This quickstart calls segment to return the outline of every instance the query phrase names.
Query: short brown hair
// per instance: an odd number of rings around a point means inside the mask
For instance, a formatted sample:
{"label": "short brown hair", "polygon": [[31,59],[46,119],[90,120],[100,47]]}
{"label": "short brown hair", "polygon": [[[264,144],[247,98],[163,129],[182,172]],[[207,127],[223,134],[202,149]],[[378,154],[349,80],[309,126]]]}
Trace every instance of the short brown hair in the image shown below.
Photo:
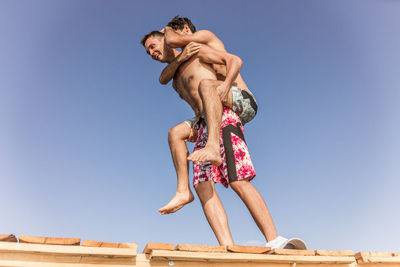
{"label": "short brown hair", "polygon": [[145,46],[145,43],[149,37],[162,37],[160,38],[164,37],[164,34],[162,32],[158,31],[153,31],[147,34],[141,39],[140,43],[144,46]]}
{"label": "short brown hair", "polygon": [[187,24],[193,34],[194,33],[196,32],[196,28],[188,18],[176,16],[166,25],[169,26],[175,30],[183,30],[185,24]]}

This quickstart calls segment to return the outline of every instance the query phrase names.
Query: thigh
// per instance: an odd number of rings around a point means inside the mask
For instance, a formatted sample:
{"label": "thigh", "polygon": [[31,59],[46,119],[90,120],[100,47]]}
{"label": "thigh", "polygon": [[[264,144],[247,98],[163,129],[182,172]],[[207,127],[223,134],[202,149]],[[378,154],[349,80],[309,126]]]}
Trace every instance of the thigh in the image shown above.
{"label": "thigh", "polygon": [[170,133],[174,135],[174,137],[185,140],[189,138],[191,132],[191,128],[186,121],[178,124],[172,128],[171,127]]}
{"label": "thigh", "polygon": [[232,92],[232,88],[230,88],[228,94],[223,98],[221,97],[222,91],[223,90],[217,87],[223,83],[223,81],[215,80],[203,80],[200,85],[212,87],[217,90],[218,95],[220,98],[222,105],[228,108],[232,108],[233,99]]}
{"label": "thigh", "polygon": [[255,171],[250,156],[244,136],[243,126],[242,126],[238,115],[229,109],[224,109],[220,142],[223,149],[224,154],[222,157],[224,160],[220,167],[222,174],[227,178],[229,183],[241,180],[247,180],[249,181],[255,177]]}

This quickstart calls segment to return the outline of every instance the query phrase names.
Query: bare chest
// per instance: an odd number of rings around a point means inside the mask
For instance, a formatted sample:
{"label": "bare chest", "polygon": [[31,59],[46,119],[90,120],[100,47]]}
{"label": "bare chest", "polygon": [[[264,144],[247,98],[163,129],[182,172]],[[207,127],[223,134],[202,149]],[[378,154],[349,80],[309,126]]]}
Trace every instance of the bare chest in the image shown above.
{"label": "bare chest", "polygon": [[180,86],[185,88],[185,89],[189,90],[191,86],[190,85],[192,84],[196,77],[196,69],[200,69],[201,65],[198,59],[191,59],[181,64],[176,73],[176,79]]}

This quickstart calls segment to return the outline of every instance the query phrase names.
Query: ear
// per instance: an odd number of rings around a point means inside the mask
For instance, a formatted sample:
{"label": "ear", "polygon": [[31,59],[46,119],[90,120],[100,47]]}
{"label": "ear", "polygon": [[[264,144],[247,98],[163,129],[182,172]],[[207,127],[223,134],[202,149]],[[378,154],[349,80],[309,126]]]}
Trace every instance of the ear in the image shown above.
{"label": "ear", "polygon": [[184,24],[184,29],[183,30],[190,33],[191,31],[188,25],[186,24]]}

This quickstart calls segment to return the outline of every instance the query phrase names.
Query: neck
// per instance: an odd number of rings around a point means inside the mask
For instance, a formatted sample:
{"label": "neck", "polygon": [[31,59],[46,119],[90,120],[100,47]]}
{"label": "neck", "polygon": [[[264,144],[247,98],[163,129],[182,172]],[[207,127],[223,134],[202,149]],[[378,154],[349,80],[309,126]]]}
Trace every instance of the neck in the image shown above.
{"label": "neck", "polygon": [[172,52],[166,61],[166,62],[170,63],[174,60],[176,56],[178,56],[181,52],[175,49],[172,49]]}

